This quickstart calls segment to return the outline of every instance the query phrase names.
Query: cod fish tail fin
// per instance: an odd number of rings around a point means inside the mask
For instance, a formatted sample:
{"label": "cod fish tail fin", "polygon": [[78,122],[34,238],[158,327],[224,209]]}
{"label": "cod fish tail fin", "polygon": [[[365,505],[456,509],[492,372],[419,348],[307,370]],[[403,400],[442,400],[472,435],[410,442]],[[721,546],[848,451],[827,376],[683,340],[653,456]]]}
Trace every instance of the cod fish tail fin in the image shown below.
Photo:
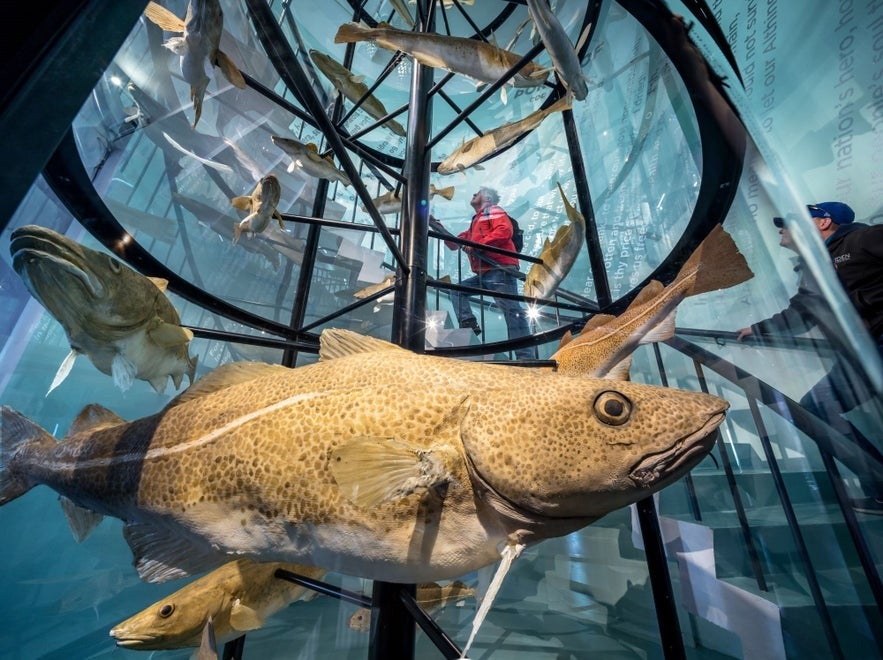
{"label": "cod fish tail fin", "polygon": [[696,281],[687,289],[685,296],[691,296],[734,286],[753,278],[753,273],[730,235],[718,223],[700,244],[679,272],[676,281],[695,273]]}
{"label": "cod fish tail fin", "polygon": [[35,485],[26,475],[16,470],[15,461],[16,455],[23,451],[37,450],[37,452],[51,449],[56,443],[55,439],[41,427],[11,408],[4,406],[0,410],[0,505],[5,504],[23,495]]}
{"label": "cod fish tail fin", "polygon": [[349,22],[340,26],[334,38],[334,43],[350,43],[370,40],[373,29],[362,23],[353,23]]}

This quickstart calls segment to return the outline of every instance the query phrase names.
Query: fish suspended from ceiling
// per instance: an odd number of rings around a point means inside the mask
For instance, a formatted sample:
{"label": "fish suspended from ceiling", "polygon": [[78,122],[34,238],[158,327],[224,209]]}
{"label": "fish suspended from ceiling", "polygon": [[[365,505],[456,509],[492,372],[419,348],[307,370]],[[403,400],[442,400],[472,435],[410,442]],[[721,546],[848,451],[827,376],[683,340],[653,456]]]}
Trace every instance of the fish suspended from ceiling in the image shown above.
{"label": "fish suspended from ceiling", "polygon": [[[388,112],[380,100],[374,96],[368,94],[368,86],[363,83],[364,76],[354,74],[348,69],[329,56],[314,49],[310,51],[310,57],[319,69],[331,82],[335,88],[346,98],[354,104],[362,100],[360,107],[371,117],[378,120],[386,116]],[[396,120],[391,119],[381,124],[397,135],[404,137],[408,134]]]}
{"label": "fish suspended from ceiling", "polygon": [[519,137],[536,128],[552,113],[571,109],[571,100],[568,95],[558,100],[546,109],[537,110],[521,120],[510,122],[466,142],[450,154],[438,165],[437,172],[444,175],[451,174],[461,171],[473,166],[477,169],[484,169],[476,163],[495,154],[514,143]]}
{"label": "fish suspended from ceiling", "polygon": [[194,333],[180,325],[178,313],[163,292],[167,284],[165,280],[143,276],[109,255],[86,247],[52,230],[29,224],[13,231],[10,244],[13,266],[30,292],[63,327],[72,351],[61,365],[49,390],[58,386],[70,372],[77,354],[85,354],[102,373],[112,376],[116,384],[124,391],[137,379],[148,381],[157,392],[163,393],[170,376],[177,389],[185,375],[193,383],[197,359],[188,356],[188,347]]}
{"label": "fish suspended from ceiling", "polygon": [[[465,75],[475,80],[490,84],[496,82],[521,60],[521,56],[488,43],[466,38],[414,32],[399,30],[385,23],[380,23],[373,29],[361,23],[345,23],[339,28],[334,41],[338,43],[373,41],[383,48],[408,54],[423,65]],[[527,62],[509,81],[516,87],[535,87],[543,84],[548,76],[548,70],[532,62]],[[502,92],[505,104],[505,86]]]}
{"label": "fish suspended from ceiling", "polygon": [[179,37],[173,37],[164,43],[165,47],[180,56],[181,72],[184,79],[190,86],[190,93],[195,112],[193,124],[194,129],[201,116],[203,103],[207,87],[210,80],[205,70],[206,59],[212,66],[218,67],[229,82],[240,89],[245,89],[247,85],[239,69],[219,47],[223,26],[223,14],[219,0],[190,0],[184,21],[164,7],[152,1],[148,3],[144,13],[146,17],[165,31],[176,33],[184,33]]}
{"label": "fish suspended from ceiling", "polygon": [[565,86],[576,100],[581,101],[585,99],[588,93],[588,85],[578,55],[578,51],[591,29],[591,24],[587,26],[575,49],[571,43],[564,29],[552,10],[547,0],[526,0],[529,14],[546,49],[550,56],[556,72]]}
{"label": "fish suspended from ceiling", "polygon": [[258,183],[250,196],[241,196],[235,197],[230,200],[233,207],[249,213],[244,219],[234,225],[233,243],[236,244],[241,234],[245,232],[252,236],[265,230],[270,223],[271,219],[276,218],[279,224],[280,228],[284,229],[282,218],[277,209],[281,195],[281,187],[278,180],[274,175],[270,174],[262,178]]}
{"label": "fish suspended from ceiling", "polygon": [[[452,603],[459,605],[466,599],[476,597],[476,590],[459,581],[454,581],[449,583],[441,585],[437,583],[427,583],[416,585],[416,602],[430,615]],[[359,632],[366,632],[370,631],[371,615],[371,610],[367,608],[360,608],[350,618],[348,623],[350,628]]]}
{"label": "fish suspended from ceiling", "polygon": [[[391,190],[377,197],[372,200],[379,213],[384,214],[392,214],[399,213],[402,209],[402,201],[401,192]],[[438,188],[430,183],[429,192],[430,200],[434,195],[439,195],[448,200],[453,198],[455,191],[455,187]],[[363,205],[361,210],[367,210]]]}
{"label": "fish suspended from ceiling", "polygon": [[313,177],[341,182],[345,186],[351,186],[351,181],[345,173],[334,166],[333,161],[330,157],[324,158],[319,154],[316,145],[312,143],[304,144],[296,140],[273,135],[271,138],[272,142],[290,157],[292,161],[288,168],[288,172],[300,170]]}

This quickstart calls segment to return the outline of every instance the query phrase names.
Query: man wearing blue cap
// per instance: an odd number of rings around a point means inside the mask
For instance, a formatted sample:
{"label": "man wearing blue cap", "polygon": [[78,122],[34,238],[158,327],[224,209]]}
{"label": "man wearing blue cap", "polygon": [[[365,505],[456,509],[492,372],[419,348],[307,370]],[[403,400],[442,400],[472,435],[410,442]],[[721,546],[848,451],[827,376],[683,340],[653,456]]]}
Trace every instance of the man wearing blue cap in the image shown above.
{"label": "man wearing blue cap", "polygon": [[[872,226],[855,222],[855,213],[849,205],[841,202],[824,202],[806,207],[830,255],[839,280],[883,355],[883,225]],[[853,383],[842,364],[838,363],[800,400],[800,405],[848,437],[852,438],[865,454],[883,463],[883,455],[863,434],[841,415],[868,400],[873,393]],[[807,270],[800,264],[794,269],[800,273],[798,290],[785,309],[769,318],[739,331],[738,341],[750,335],[785,331],[797,335],[818,325],[826,337],[839,337],[840,332],[818,285]],[[863,489],[870,497],[858,502],[856,508],[875,513],[883,513],[883,484],[868,473],[864,456],[855,457],[822,439],[817,439],[821,449],[837,457],[858,476]],[[772,219],[780,232],[780,246],[795,250],[791,235],[782,218]]]}

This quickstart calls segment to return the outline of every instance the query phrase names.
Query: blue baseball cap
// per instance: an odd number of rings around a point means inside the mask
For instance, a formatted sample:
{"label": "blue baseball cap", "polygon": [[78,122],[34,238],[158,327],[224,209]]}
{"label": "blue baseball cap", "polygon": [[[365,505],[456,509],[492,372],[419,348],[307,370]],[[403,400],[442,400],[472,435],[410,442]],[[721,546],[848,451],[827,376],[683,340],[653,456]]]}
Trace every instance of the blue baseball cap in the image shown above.
{"label": "blue baseball cap", "polygon": [[[855,214],[852,208],[847,204],[840,202],[824,202],[817,204],[806,205],[811,217],[825,218],[829,218],[838,225],[848,224],[853,222],[855,218]],[[774,217],[773,222],[776,227],[781,228],[785,225],[783,217]]]}

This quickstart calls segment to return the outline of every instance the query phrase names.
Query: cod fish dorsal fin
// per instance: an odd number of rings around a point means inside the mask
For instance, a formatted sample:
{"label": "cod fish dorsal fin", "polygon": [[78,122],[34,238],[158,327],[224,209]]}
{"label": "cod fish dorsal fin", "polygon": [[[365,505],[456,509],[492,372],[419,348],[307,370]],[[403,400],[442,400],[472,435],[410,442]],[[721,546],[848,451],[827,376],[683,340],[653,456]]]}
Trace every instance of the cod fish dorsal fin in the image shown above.
{"label": "cod fish dorsal fin", "polygon": [[207,545],[195,546],[185,538],[162,527],[138,522],[127,522],[123,529],[124,537],[133,554],[135,567],[141,579],[148,582],[157,583],[185,577],[217,568],[229,561],[230,557],[210,550]]}
{"label": "cod fish dorsal fin", "polygon": [[320,336],[320,343],[319,360],[326,360],[334,359],[356,354],[392,350],[405,351],[406,349],[384,340],[356,333],[348,330],[334,328],[324,330]]}
{"label": "cod fish dorsal fin", "polygon": [[93,431],[103,428],[125,424],[127,421],[120,417],[108,409],[98,404],[89,404],[83,408],[71,424],[66,436],[72,436],[76,434],[88,431]]}
{"label": "cod fish dorsal fin", "polygon": [[634,309],[655,299],[664,289],[662,283],[656,280],[652,280],[646,285],[645,285],[630,304],[627,309]]}
{"label": "cod fish dorsal fin", "polygon": [[103,515],[79,506],[67,497],[60,496],[59,501],[74,537],[77,543],[84,541],[103,519]]}
{"label": "cod fish dorsal fin", "polygon": [[243,361],[224,364],[202,377],[183,392],[168,403],[167,408],[179,405],[241,383],[268,376],[289,372],[290,368],[278,365],[256,362]]}
{"label": "cod fish dorsal fin", "polygon": [[612,315],[606,314],[597,314],[588,321],[580,332],[578,336],[581,335],[587,334],[596,328],[600,327],[617,318]]}
{"label": "cod fish dorsal fin", "polygon": [[264,624],[264,620],[256,610],[243,604],[241,599],[237,598],[232,604],[230,616],[230,624],[235,630],[244,632],[261,628]]}

